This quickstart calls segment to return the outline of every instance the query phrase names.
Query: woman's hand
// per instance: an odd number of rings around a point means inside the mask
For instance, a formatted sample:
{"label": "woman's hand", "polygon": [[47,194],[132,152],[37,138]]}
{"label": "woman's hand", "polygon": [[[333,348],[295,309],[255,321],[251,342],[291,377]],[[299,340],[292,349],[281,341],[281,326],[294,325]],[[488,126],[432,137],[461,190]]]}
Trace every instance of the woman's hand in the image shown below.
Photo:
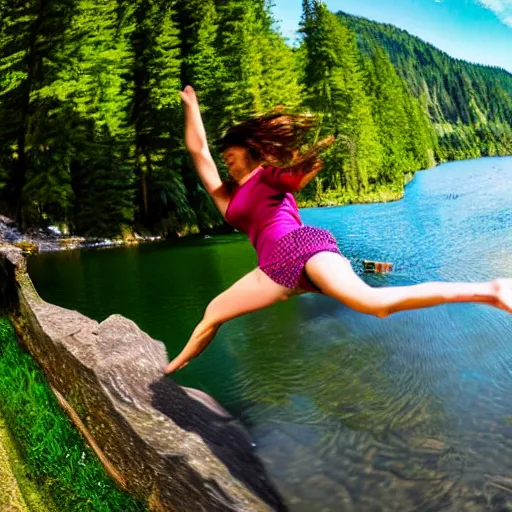
{"label": "woman's hand", "polygon": [[182,100],[187,107],[191,107],[191,108],[199,106],[196,94],[194,89],[190,86],[186,86],[183,91],[180,91],[180,96]]}
{"label": "woman's hand", "polygon": [[506,279],[498,279],[492,282],[493,286],[496,297],[494,302],[492,305],[509,313],[512,313],[512,278]]}
{"label": "woman's hand", "polygon": [[191,86],[186,86],[184,90],[179,93],[185,105],[185,144],[190,153],[194,154],[198,154],[206,152],[209,154],[206,135],[202,119],[196,94],[194,90]]}

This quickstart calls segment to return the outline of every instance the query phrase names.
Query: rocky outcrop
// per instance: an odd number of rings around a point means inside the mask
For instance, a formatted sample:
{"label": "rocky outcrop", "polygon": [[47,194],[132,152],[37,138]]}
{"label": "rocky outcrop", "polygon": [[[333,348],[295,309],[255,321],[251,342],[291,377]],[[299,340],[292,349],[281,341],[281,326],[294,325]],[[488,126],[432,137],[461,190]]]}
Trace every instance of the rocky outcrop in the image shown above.
{"label": "rocky outcrop", "polygon": [[209,396],[199,391],[180,387],[162,373],[168,360],[164,344],[153,340],[133,322],[119,315],[114,315],[99,323],[80,314],[45,302],[39,297],[26,271],[25,260],[18,249],[6,244],[0,246],[0,289],[3,307],[7,310],[21,340],[44,370],[59,402],[85,437],[115,481],[130,494],[147,500],[150,510],[167,511],[237,511],[286,510],[279,495],[267,477],[263,465],[253,452],[250,441],[243,427]]}

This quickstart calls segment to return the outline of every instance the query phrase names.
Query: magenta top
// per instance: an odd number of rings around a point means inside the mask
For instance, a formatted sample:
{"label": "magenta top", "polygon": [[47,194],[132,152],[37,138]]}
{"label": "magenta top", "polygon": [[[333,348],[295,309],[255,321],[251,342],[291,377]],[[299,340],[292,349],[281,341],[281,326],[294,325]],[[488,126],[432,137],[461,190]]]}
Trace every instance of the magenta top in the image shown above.
{"label": "magenta top", "polygon": [[268,166],[258,168],[252,176],[241,185],[236,185],[232,193],[225,215],[227,222],[237,229],[247,234],[257,253],[259,267],[270,263],[270,256],[277,241],[290,232],[302,226],[302,223],[294,197],[292,192],[297,190],[299,182],[304,177],[299,173],[286,172],[288,170]]}

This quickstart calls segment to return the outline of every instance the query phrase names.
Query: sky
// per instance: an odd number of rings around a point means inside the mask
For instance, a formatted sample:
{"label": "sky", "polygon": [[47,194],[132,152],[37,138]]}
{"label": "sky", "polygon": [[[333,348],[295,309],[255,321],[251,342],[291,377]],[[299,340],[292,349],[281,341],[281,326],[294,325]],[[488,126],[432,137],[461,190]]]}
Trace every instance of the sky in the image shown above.
{"label": "sky", "polygon": [[[498,66],[512,72],[512,0],[323,0],[332,12],[342,11],[371,19],[377,21],[392,24],[409,32],[432,44],[452,56],[472,62]],[[292,42],[296,39],[296,33],[302,12],[302,0],[274,0],[273,13],[279,24],[282,34]]]}

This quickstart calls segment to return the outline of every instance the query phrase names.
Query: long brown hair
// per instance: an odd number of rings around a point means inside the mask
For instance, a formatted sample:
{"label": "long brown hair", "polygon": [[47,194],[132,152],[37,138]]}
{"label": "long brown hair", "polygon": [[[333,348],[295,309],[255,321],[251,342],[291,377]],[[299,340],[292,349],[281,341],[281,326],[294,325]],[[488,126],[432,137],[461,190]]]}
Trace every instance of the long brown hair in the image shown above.
{"label": "long brown hair", "polygon": [[311,115],[282,113],[278,110],[273,113],[251,118],[231,127],[218,142],[218,147],[221,152],[233,146],[244,147],[248,149],[251,157],[265,165],[299,170],[318,171],[322,168],[322,162],[319,157],[319,153],[334,142],[334,137],[330,136],[312,144],[308,142],[308,134],[317,127],[317,119]]}

